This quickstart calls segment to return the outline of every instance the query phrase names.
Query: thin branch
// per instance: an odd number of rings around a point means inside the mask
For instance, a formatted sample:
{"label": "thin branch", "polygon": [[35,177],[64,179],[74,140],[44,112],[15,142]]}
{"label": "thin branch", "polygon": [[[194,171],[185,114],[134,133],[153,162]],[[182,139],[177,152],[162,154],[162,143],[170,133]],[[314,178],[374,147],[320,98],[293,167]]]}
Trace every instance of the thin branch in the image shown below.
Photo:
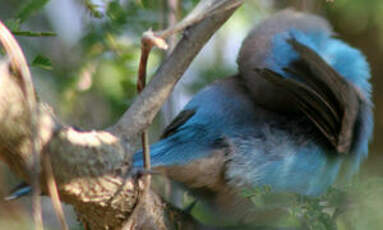
{"label": "thin branch", "polygon": [[[146,72],[147,64],[150,52],[153,46],[156,46],[163,49],[167,49],[166,43],[161,39],[156,38],[151,31],[147,31],[149,32],[145,32],[141,41],[141,54],[138,73],[137,84],[137,89],[138,93],[142,92],[146,85]],[[150,150],[148,140],[148,134],[146,129],[142,131],[141,138],[143,152],[144,166],[145,170],[150,170],[151,166],[150,161]],[[148,179],[147,187],[151,186],[150,185],[150,179]],[[151,176],[146,176],[149,178]]]}
{"label": "thin branch", "polygon": [[[39,230],[44,228],[43,227],[41,203],[40,162],[41,145],[39,139],[40,133],[38,128],[39,126],[38,122],[39,112],[36,106],[37,105],[32,79],[27,62],[21,49],[14,37],[0,20],[0,40],[10,58],[10,63],[15,74],[18,78],[18,82],[23,90],[25,102],[27,103],[27,107],[31,118],[30,127],[32,132],[31,133],[30,140],[32,144],[33,154],[33,160],[31,165],[33,194],[32,195],[33,217],[35,224],[35,229]],[[47,174],[47,184],[57,216],[62,226],[62,230],[66,230],[68,229],[58,194],[51,166],[47,155],[43,160],[44,164],[44,169]]]}
{"label": "thin branch", "polygon": [[69,230],[65,217],[63,209],[61,204],[60,199],[58,192],[56,183],[54,177],[50,159],[49,154],[43,154],[43,168],[45,169],[46,177],[46,181],[49,194],[51,198],[54,209],[57,217],[60,223],[61,227],[62,230]]}
{"label": "thin branch", "polygon": [[[220,3],[220,8],[212,7],[216,13],[210,15],[203,11],[206,18],[202,20],[192,20],[192,22],[200,22],[196,24],[189,24],[185,27],[185,23],[182,29],[187,27],[188,31],[179,42],[172,53],[163,63],[159,68],[149,84],[135,100],[126,113],[122,117],[110,130],[122,138],[127,140],[135,136],[149,126],[162,105],[168,97],[173,88],[192,61],[204,45],[216,31],[232,14],[243,2],[243,0],[228,0],[222,1],[217,0],[213,1],[208,0],[209,3],[216,2]],[[194,17],[200,18],[199,13]],[[162,36],[157,40],[161,41]]]}
{"label": "thin branch", "polygon": [[30,128],[32,132],[30,136],[30,140],[32,144],[33,159],[30,172],[32,173],[32,180],[33,194],[32,199],[33,213],[33,217],[35,224],[35,230],[42,230],[43,228],[41,205],[41,200],[40,196],[41,192],[39,177],[40,169],[40,160],[39,155],[40,149],[38,141],[36,137],[38,137],[37,122],[37,116],[35,92],[33,87],[32,78],[26,60],[22,51],[16,40],[11,33],[0,20],[0,41],[10,59],[10,62],[12,69],[17,77],[19,83],[24,95],[24,100],[27,105],[28,112],[31,120],[30,124]]}
{"label": "thin branch", "polygon": [[186,16],[183,20],[175,25],[170,27],[165,30],[157,32],[156,35],[161,38],[165,39],[174,34],[180,32],[184,30],[190,26],[198,23],[204,19],[231,9],[239,7],[243,2],[242,0],[201,0],[198,4],[193,10],[193,11]]}
{"label": "thin branch", "polygon": [[[167,45],[164,40],[153,35],[152,31],[149,30],[143,34],[141,41],[141,55],[139,65],[137,83],[137,89],[138,93],[142,92],[146,85],[146,72],[147,64],[150,52],[153,46],[156,46],[163,49],[167,49]],[[146,174],[143,179],[144,183],[144,186],[142,194],[133,212],[130,217],[129,221],[125,225],[124,223],[123,229],[129,229],[136,224],[135,221],[138,217],[140,210],[145,208],[147,197],[149,192],[151,181],[151,174]],[[141,136],[141,139],[143,152],[143,156],[144,166],[145,170],[149,171],[151,167],[150,156],[150,151],[148,137],[148,133],[147,129],[143,129]]]}
{"label": "thin branch", "polygon": [[36,103],[35,92],[33,87],[32,78],[28,66],[27,62],[21,49],[16,40],[11,33],[0,20],[0,41],[10,59],[10,63],[14,72],[17,73],[18,79],[24,94],[25,100],[29,104],[29,108],[34,108]]}
{"label": "thin branch", "polygon": [[15,36],[19,36],[36,37],[52,37],[57,36],[57,34],[53,32],[39,32],[23,31],[12,31],[12,32]]}
{"label": "thin branch", "polygon": [[40,152],[41,148],[38,139],[39,135],[37,116],[38,118],[37,110],[34,108],[30,108],[31,122],[31,129],[32,133],[30,137],[32,145],[33,151],[33,161],[31,169],[32,175],[32,199],[33,217],[35,224],[35,230],[43,230],[42,212],[41,203],[41,197],[40,170],[41,172],[40,165]]}
{"label": "thin branch", "polygon": [[[57,135],[53,135],[56,123],[53,116],[49,114],[38,104],[39,113],[27,109],[37,107],[36,105],[28,106],[24,102],[34,102],[34,91],[31,95],[29,88],[33,88],[32,81],[28,78],[20,78],[18,83],[10,76],[2,75],[2,90],[0,90],[1,107],[0,112],[0,150],[1,158],[16,172],[29,182],[32,180],[27,175],[29,168],[25,166],[30,162],[32,154],[26,146],[34,146],[34,156],[43,148],[45,154],[50,154],[52,168],[62,200],[73,205],[78,215],[79,219],[91,229],[120,228],[122,223],[129,218],[137,202],[140,190],[133,180],[127,181],[120,169],[124,167],[130,168],[130,164],[126,164],[126,153],[132,152],[136,142],[132,139],[147,128],[176,83],[190,64],[193,59],[208,40],[234,12],[235,8],[229,8],[223,7],[215,13],[187,27],[187,31],[171,54],[160,67],[151,81],[142,91],[133,104],[116,125],[110,129],[116,135],[103,131],[80,131],[67,127],[60,129]],[[169,206],[155,194],[151,193],[145,201],[143,207],[148,212],[139,212],[137,221],[146,226],[171,226],[172,221]],[[29,142],[30,133],[34,133],[33,139],[41,140]],[[120,190],[121,184],[124,184],[122,192],[116,195],[116,191]],[[154,39],[161,46],[163,39]],[[235,3],[243,1],[234,0],[225,2]],[[38,122],[30,116],[37,116]],[[157,37],[148,33],[147,37]],[[10,106],[18,110],[8,110]],[[46,185],[41,188],[46,192]],[[19,74],[15,76],[25,76],[25,74]],[[210,1],[205,2],[222,2],[222,1]],[[42,179],[47,175],[41,174]],[[13,68],[18,69],[22,72],[22,68]]]}
{"label": "thin branch", "polygon": [[[168,11],[168,27],[173,27],[176,25],[177,25],[179,18],[179,6],[180,8],[179,1],[177,0],[167,0]],[[169,55],[173,50],[176,45],[177,39],[177,38],[174,33],[173,35],[169,36],[168,39],[169,48],[167,52],[167,55]]]}

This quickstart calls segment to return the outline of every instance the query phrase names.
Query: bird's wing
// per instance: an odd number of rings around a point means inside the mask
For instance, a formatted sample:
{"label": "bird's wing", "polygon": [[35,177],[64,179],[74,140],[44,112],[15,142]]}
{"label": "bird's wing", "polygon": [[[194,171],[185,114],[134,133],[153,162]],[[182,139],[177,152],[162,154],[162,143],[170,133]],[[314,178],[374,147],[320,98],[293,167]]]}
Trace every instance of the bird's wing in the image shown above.
{"label": "bird's wing", "polygon": [[291,74],[296,78],[287,78],[269,69],[257,69],[258,74],[292,95],[299,110],[303,112],[313,123],[339,153],[346,153],[350,150],[353,138],[354,125],[357,119],[361,99],[355,87],[347,81],[318,55],[311,49],[295,40],[288,40],[289,43],[299,55],[299,58],[283,70]]}
{"label": "bird's wing", "polygon": [[179,127],[186,123],[196,112],[196,109],[185,109],[176,116],[172,121],[166,128],[163,132],[161,136],[161,139],[165,138],[173,134],[177,131]]}

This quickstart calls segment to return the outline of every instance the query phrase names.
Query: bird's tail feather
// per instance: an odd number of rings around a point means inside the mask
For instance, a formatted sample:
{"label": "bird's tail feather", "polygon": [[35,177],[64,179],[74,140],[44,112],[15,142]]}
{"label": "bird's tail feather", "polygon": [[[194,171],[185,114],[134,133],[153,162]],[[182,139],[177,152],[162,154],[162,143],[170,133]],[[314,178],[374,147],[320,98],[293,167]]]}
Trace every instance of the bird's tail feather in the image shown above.
{"label": "bird's tail feather", "polygon": [[24,182],[23,182],[17,186],[11,191],[9,195],[4,198],[4,200],[9,201],[18,199],[22,197],[30,195],[32,191],[32,187],[26,183]]}

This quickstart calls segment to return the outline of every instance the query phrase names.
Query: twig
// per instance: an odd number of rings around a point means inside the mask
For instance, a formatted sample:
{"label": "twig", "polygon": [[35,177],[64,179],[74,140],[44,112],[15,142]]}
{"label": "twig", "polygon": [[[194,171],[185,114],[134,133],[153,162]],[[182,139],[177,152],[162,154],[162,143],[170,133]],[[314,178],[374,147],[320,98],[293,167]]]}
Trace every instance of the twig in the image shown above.
{"label": "twig", "polygon": [[[127,140],[137,135],[137,131],[141,132],[149,126],[162,105],[165,101],[175,85],[200,50],[209,39],[215,32],[232,14],[243,2],[243,0],[206,0],[200,2],[206,2],[211,3],[208,9],[214,9],[211,15],[208,10],[201,9],[207,4],[199,3],[199,10],[193,10],[193,16],[188,16],[187,24],[184,20],[176,26],[163,32],[161,37],[150,31],[148,35],[155,38],[156,42],[160,44],[164,44],[164,38],[175,32],[188,28],[188,34],[181,39],[172,53],[162,64],[158,69],[155,75],[148,86],[139,95],[129,109],[114,126],[109,129],[121,138]],[[214,7],[214,4],[219,4],[219,7]],[[197,12],[202,12],[203,17]]]}
{"label": "twig", "polygon": [[[168,10],[168,27],[173,27],[178,24],[177,23],[179,19],[179,1],[177,0],[167,0]],[[170,54],[173,50],[176,44],[176,40],[177,38],[174,33],[173,35],[169,36],[168,40],[169,48],[167,52],[167,55],[171,55]]]}
{"label": "twig", "polygon": [[[41,205],[40,162],[40,155],[41,149],[40,142],[37,137],[40,137],[38,119],[39,115],[39,111],[36,105],[37,105],[34,88],[33,87],[32,79],[27,62],[21,49],[17,42],[7,28],[0,22],[0,40],[5,49],[8,56],[9,56],[12,69],[17,77],[21,88],[24,94],[25,100],[28,104],[27,108],[31,118],[30,125],[31,123],[31,134],[30,139],[32,146],[33,156],[33,160],[31,168],[32,176],[32,182],[33,192],[32,196],[33,216],[36,230],[42,230],[43,226]],[[47,175],[47,182],[49,194],[51,195],[52,202],[57,216],[62,226],[62,230],[67,230],[68,228],[59,198],[48,155],[43,158],[44,168]]]}
{"label": "twig", "polygon": [[58,192],[56,183],[54,177],[50,159],[49,154],[43,154],[43,167],[45,171],[46,177],[46,181],[49,194],[51,198],[54,209],[57,217],[61,225],[61,229],[64,230],[69,230],[65,217],[63,209],[60,200]]}
{"label": "twig", "polygon": [[[138,93],[142,92],[146,85],[146,71],[148,58],[151,50],[153,46],[157,46],[163,49],[167,49],[167,45],[165,41],[161,39],[154,36],[151,29],[143,34],[141,41],[141,55],[139,65],[137,84],[137,89]],[[144,177],[144,187],[142,191],[142,194],[129,219],[127,223],[124,224],[122,229],[129,229],[136,225],[135,221],[140,210],[145,204],[145,200],[150,187],[151,179],[151,175],[147,173]],[[150,158],[150,150],[148,140],[148,136],[147,129],[143,129],[141,136],[141,139],[143,152],[144,168],[149,171],[151,167]]]}
{"label": "twig", "polygon": [[192,25],[196,24],[206,18],[222,12],[227,11],[231,9],[239,7],[243,2],[243,0],[205,0],[199,2],[197,6],[195,7],[191,13],[180,22],[175,25],[170,27],[165,30],[157,32],[156,35],[161,38],[165,39],[174,34],[180,32],[184,30],[188,27]]}
{"label": "twig", "polygon": [[31,118],[30,122],[32,134],[31,133],[30,140],[32,145],[33,159],[31,167],[33,194],[32,199],[33,213],[33,217],[35,224],[35,230],[42,230],[43,226],[41,210],[41,201],[40,197],[41,191],[39,177],[40,168],[39,147],[39,141],[37,140],[38,134],[37,114],[35,92],[33,87],[32,78],[26,60],[22,51],[16,40],[4,24],[0,20],[0,40],[6,52],[10,59],[10,64],[23,92],[28,112]]}
{"label": "twig", "polygon": [[[142,92],[146,85],[146,72],[147,64],[150,52],[153,46],[155,46],[161,49],[167,49],[168,47],[165,40],[154,35],[154,34],[151,30],[144,32],[141,42],[141,54],[138,73],[137,85],[137,89],[138,93]],[[141,135],[142,146],[143,150],[144,168],[149,171],[151,167],[150,158],[150,150],[148,140],[148,136],[146,128]],[[148,174],[146,178],[151,178]]]}
{"label": "twig", "polygon": [[[139,94],[145,88],[146,82],[146,71],[149,54],[153,46],[156,45],[166,49],[167,47],[166,43],[162,40],[154,37],[152,31],[147,31],[149,32],[145,32],[141,41],[141,54],[138,73],[137,86],[137,90]],[[143,151],[144,167],[146,170],[150,170],[151,165],[150,162],[150,150],[148,142],[148,136],[146,128],[141,135],[141,139]],[[150,183],[150,179],[148,179],[148,183]],[[145,185],[148,187],[150,185]]]}
{"label": "twig", "polygon": [[42,212],[41,203],[41,195],[40,172],[40,146],[36,137],[39,137],[38,124],[37,119],[38,115],[35,107],[33,111],[31,108],[31,129],[32,133],[30,137],[33,149],[33,153],[32,176],[32,200],[33,214],[35,225],[35,230],[43,230]]}
{"label": "twig", "polygon": [[[184,20],[177,24],[173,26],[173,25],[164,31],[155,34],[150,30],[145,32],[141,40],[141,54],[138,73],[137,86],[137,90],[140,94],[145,87],[146,83],[146,71],[148,58],[153,45],[161,49],[167,49],[168,47],[165,39],[175,33],[185,29],[188,27],[201,21],[201,20],[221,12],[227,11],[235,8],[242,4],[242,0],[206,0],[200,2],[194,10]],[[151,166],[150,159],[150,149],[149,147],[147,130],[145,129],[141,133],[141,138],[143,153],[144,166],[145,170],[150,170]],[[146,175],[145,187],[147,188],[150,187],[150,175]],[[206,5],[208,7],[206,10]]]}
{"label": "twig", "polygon": [[[171,54],[163,63],[149,84],[142,91],[128,111],[110,131],[115,132],[116,136],[104,131],[81,132],[70,129],[64,129],[58,136],[46,137],[40,132],[42,144],[48,153],[56,154],[51,159],[55,177],[58,184],[65,185],[65,190],[59,190],[63,200],[75,206],[79,216],[83,222],[87,222],[88,228],[97,229],[118,229],[121,225],[122,218],[126,218],[136,203],[137,187],[133,186],[133,191],[125,190],[127,199],[118,200],[115,204],[104,206],[102,202],[108,199],[108,196],[103,196],[104,200],[94,199],[95,195],[100,196],[99,190],[93,189],[94,180],[110,183],[110,169],[120,167],[125,155],[135,143],[134,137],[148,126],[178,80],[182,75],[193,59],[210,38],[232,14],[236,8],[208,17],[197,24],[190,26]],[[24,167],[30,158],[32,151],[23,147],[29,142],[29,138],[9,137],[5,131],[0,139],[1,156],[5,158],[12,169],[24,176],[29,168]],[[20,103],[23,96],[18,93],[19,87],[26,91],[22,80],[20,84],[14,84],[15,81],[8,81],[17,93],[4,87],[0,94],[5,103],[1,107],[18,106],[25,111],[26,103]],[[15,114],[10,117],[5,115],[4,108],[0,116],[6,118],[3,123],[13,124],[15,128],[7,127],[1,130],[24,134],[24,130],[29,133],[33,130],[23,124],[30,121],[30,116]],[[167,224],[169,216],[161,211],[168,209],[165,203],[160,201],[151,205],[152,215],[141,215],[139,220]],[[6,149],[7,143],[13,143],[15,139],[23,145],[10,149]],[[89,192],[87,194],[77,193],[79,184]],[[105,188],[109,194],[115,191],[115,186]],[[53,119],[46,115],[48,121],[40,120],[39,124],[48,123]],[[159,200],[156,194],[149,194],[150,198],[155,197]],[[44,111],[40,110],[40,116],[46,116]],[[116,175],[115,179],[121,181],[120,175]],[[20,118],[21,122],[15,122],[15,118]],[[78,141],[87,145],[79,145]],[[49,133],[51,128],[46,128]],[[97,178],[94,177],[96,171]]]}
{"label": "twig", "polygon": [[[202,20],[209,15],[203,14],[193,18],[196,20],[186,20],[167,30],[163,33],[158,33],[162,35],[156,35],[150,30],[144,33],[141,42],[141,55],[139,65],[138,77],[137,82],[137,88],[139,94],[145,88],[146,82],[146,70],[148,58],[151,50],[153,46],[163,49],[169,48],[164,39],[169,36],[176,32]],[[136,224],[134,222],[139,209],[141,209],[145,204],[145,195],[147,197],[150,186],[150,182],[151,178],[150,174],[145,176],[143,194],[140,199],[133,212],[128,223],[124,225],[124,230],[130,226],[134,226]],[[149,147],[147,130],[145,128],[142,132],[141,137],[143,152],[144,166],[145,170],[150,170],[151,165],[150,162],[150,149]],[[211,8],[214,9],[223,9],[219,8],[224,5],[219,2],[217,8]],[[226,10],[235,8],[227,8]],[[216,12],[211,12],[212,15]],[[222,11],[217,10],[218,13]]]}
{"label": "twig", "polygon": [[[168,47],[166,43],[163,39],[156,37],[151,30],[149,30],[143,34],[141,41],[141,55],[139,65],[137,84],[137,89],[138,93],[142,92],[146,85],[146,71],[148,59],[151,50],[153,46],[157,46],[159,48],[163,49],[167,49]],[[149,146],[147,129],[144,129],[141,135],[141,139],[143,152],[144,168],[149,171],[151,167],[150,156],[150,150]],[[149,191],[151,178],[150,174],[146,174],[144,178],[144,187],[143,191],[144,195]],[[142,199],[141,198],[136,208],[137,210],[142,204]]]}
{"label": "twig", "polygon": [[12,67],[12,70],[16,73],[19,78],[19,82],[23,91],[26,102],[29,103],[29,108],[34,108],[36,103],[35,92],[33,87],[32,78],[28,66],[27,62],[24,56],[22,51],[17,42],[11,33],[0,20],[0,41],[10,59],[10,63]]}

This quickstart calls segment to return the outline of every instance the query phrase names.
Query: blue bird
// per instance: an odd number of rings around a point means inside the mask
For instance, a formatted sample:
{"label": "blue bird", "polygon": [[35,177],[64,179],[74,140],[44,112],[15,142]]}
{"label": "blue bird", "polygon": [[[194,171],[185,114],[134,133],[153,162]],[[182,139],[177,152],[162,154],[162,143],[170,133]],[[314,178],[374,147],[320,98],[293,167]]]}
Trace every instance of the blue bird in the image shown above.
{"label": "blue bird", "polygon": [[[239,73],[235,76],[216,81],[195,95],[164,132],[160,140],[150,146],[152,167],[156,171],[160,171],[173,180],[179,182],[212,205],[224,211],[239,205],[242,209],[250,202],[238,195],[243,188],[253,188],[267,185],[275,192],[291,192],[309,196],[320,196],[339,178],[349,178],[358,170],[361,163],[368,155],[368,143],[372,136],[373,122],[369,65],[361,52],[336,38],[326,20],[318,16],[288,10],[284,10],[261,23],[252,30],[242,44],[238,59]],[[133,157],[134,167],[143,167],[142,152],[138,151]]]}
{"label": "blue bird", "polygon": [[[325,192],[338,178],[349,178],[358,170],[361,163],[368,155],[368,143],[372,136],[373,122],[369,65],[361,52],[334,37],[330,26],[323,18],[290,10],[284,10],[261,23],[252,30],[242,44],[238,59],[239,74],[220,80],[199,91],[165,130],[160,140],[150,146],[152,169],[161,172],[171,179],[182,184],[218,210],[232,210],[237,207],[248,208],[249,201],[239,195],[243,189],[270,186],[273,192],[291,192],[311,196],[318,196]],[[133,155],[133,167],[143,168],[142,151]]]}

